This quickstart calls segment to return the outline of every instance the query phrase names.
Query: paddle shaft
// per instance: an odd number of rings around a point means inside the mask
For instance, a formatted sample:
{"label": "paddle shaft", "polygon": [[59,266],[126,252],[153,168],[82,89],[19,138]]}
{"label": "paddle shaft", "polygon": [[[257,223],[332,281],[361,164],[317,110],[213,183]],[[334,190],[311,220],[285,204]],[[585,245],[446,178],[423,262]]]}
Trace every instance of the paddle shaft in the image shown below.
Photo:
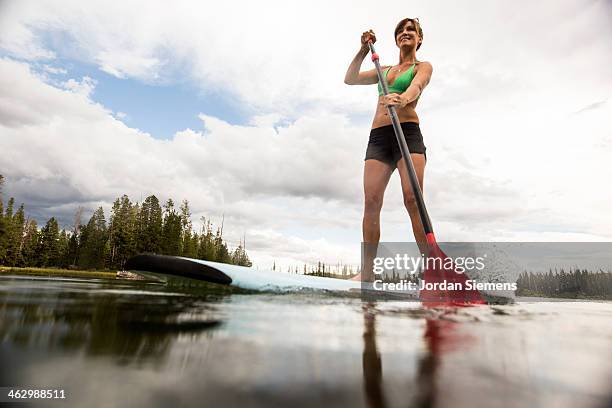
{"label": "paddle shaft", "polygon": [[[435,242],[432,225],[427,211],[411,157],[396,110],[394,106],[387,106],[394,130],[400,149],[401,153],[406,164],[409,178],[418,209],[420,218],[423,226],[428,243]],[[384,95],[389,95],[388,87],[380,66],[379,58],[375,51],[372,43],[370,41],[369,45],[372,56],[372,60],[375,65],[377,73]]]}

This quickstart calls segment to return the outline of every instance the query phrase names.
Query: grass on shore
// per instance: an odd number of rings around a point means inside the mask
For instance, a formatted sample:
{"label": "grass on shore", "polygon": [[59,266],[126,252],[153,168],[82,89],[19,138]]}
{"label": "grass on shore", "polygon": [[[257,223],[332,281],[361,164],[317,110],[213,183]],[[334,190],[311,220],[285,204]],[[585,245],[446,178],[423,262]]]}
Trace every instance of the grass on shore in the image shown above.
{"label": "grass on shore", "polygon": [[68,270],[70,269],[51,268],[23,267],[8,267],[0,266],[0,274],[10,274],[23,275],[64,277],[85,278],[103,278],[112,279],[116,278],[116,272],[108,271]]}

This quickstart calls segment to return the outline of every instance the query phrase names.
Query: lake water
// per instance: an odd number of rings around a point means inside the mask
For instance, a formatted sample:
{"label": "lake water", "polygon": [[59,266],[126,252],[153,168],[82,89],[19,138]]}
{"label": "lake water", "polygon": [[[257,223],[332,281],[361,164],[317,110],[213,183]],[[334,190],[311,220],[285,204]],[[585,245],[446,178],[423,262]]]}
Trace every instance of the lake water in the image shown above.
{"label": "lake water", "polygon": [[519,302],[515,305],[450,309],[423,309],[419,303],[389,302],[367,303],[358,298],[344,298],[320,293],[298,294],[241,294],[212,290],[188,294],[156,284],[114,280],[39,278],[0,275],[0,387],[63,389],[67,398],[60,401],[36,401],[33,406],[114,407],[213,407],[236,406],[259,407],[345,406],[356,407],[608,407],[612,401],[612,302]]}

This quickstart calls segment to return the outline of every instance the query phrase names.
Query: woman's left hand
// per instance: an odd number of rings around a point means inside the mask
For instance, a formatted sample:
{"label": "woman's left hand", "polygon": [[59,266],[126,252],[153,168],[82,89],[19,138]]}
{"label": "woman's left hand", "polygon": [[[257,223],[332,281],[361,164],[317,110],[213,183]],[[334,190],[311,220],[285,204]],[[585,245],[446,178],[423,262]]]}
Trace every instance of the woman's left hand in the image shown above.
{"label": "woman's left hand", "polygon": [[393,106],[397,107],[402,108],[407,105],[407,104],[404,98],[400,94],[392,93],[394,94],[389,94],[385,96],[383,96],[381,103],[386,106]]}

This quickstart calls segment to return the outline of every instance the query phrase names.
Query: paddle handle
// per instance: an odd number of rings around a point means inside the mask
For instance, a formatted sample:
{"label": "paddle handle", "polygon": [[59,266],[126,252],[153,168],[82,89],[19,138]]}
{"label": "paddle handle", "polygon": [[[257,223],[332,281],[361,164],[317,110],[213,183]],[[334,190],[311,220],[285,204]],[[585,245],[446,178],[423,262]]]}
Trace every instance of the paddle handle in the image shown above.
{"label": "paddle handle", "polygon": [[[398,143],[407,168],[409,178],[418,209],[420,218],[422,223],[428,243],[435,243],[435,239],[433,233],[433,228],[427,211],[411,157],[396,110],[394,106],[387,107]],[[373,44],[369,42],[369,46],[377,73],[384,95],[389,95],[388,87],[380,66],[378,54],[376,54]]]}

